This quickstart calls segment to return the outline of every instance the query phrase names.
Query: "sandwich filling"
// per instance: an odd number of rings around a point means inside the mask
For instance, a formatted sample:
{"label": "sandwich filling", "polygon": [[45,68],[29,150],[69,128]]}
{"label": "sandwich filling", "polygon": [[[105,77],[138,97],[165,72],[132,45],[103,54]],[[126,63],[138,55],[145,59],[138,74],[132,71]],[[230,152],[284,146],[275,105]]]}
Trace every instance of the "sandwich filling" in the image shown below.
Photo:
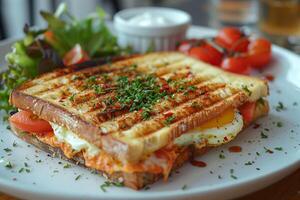
{"label": "sandwich filling", "polygon": [[85,161],[85,166],[108,173],[113,173],[117,171],[121,171],[130,173],[141,172],[162,173],[166,179],[167,178],[172,168],[174,162],[182,149],[194,144],[201,147],[210,146],[218,146],[233,140],[242,129],[244,125],[243,118],[239,111],[236,109],[230,108],[217,117],[210,120],[198,127],[180,136],[173,141],[173,143],[157,151],[150,155],[146,156],[146,158],[138,163],[133,164],[129,163],[125,164],[115,159],[104,151],[87,141],[79,137],[78,135],[64,127],[51,122],[51,126],[53,130],[53,133],[42,135],[36,133],[36,137],[43,142],[51,146],[60,148],[69,159],[77,155],[82,155]]}

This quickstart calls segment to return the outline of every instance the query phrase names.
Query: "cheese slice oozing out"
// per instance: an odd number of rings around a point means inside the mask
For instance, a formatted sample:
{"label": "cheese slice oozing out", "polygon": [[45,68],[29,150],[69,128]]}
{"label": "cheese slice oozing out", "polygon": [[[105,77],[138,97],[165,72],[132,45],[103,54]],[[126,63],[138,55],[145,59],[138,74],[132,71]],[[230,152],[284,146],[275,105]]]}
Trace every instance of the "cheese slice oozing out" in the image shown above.
{"label": "cheese slice oozing out", "polygon": [[53,123],[50,123],[53,129],[54,134],[59,142],[65,142],[69,144],[75,152],[79,152],[82,150],[83,150],[87,151],[88,155],[93,156],[94,156],[100,153],[100,149],[96,146],[79,137],[74,133],[66,128]]}
{"label": "cheese slice oozing out", "polygon": [[[242,130],[243,126],[243,120],[241,114],[235,109],[228,109],[221,115],[203,124],[197,128],[186,133],[175,139],[174,143],[179,146],[184,146],[189,145],[194,143],[199,144],[206,140],[209,146],[217,146],[230,141]],[[79,137],[74,133],[66,128],[53,123],[51,123],[55,135],[58,141],[68,143],[76,152],[80,152],[81,150],[85,150],[89,156],[94,156],[100,153],[100,149],[94,145]]]}

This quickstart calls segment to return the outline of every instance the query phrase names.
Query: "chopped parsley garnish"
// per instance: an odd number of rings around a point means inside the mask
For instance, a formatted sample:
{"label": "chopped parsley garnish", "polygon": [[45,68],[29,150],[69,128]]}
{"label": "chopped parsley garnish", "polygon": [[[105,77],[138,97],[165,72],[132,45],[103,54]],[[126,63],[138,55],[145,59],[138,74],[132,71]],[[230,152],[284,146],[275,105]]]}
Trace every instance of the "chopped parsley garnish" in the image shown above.
{"label": "chopped parsley garnish", "polygon": [[110,79],[109,78],[108,74],[105,73],[101,75],[105,82],[106,82]]}
{"label": "chopped parsley garnish", "polygon": [[168,117],[167,117],[164,122],[164,124],[168,126],[169,125],[177,118],[173,115]]}
{"label": "chopped parsley garnish", "polygon": [[96,82],[96,76],[91,76],[87,78],[86,81],[87,84],[95,84]]}
{"label": "chopped parsley garnish", "polygon": [[25,171],[25,172],[30,173],[31,169],[30,171],[29,166],[25,161],[24,163],[24,167],[20,168],[18,171],[18,173],[21,173]]}
{"label": "chopped parsley garnish", "polygon": [[70,168],[71,166],[71,164],[67,163],[66,162],[63,166],[63,168]]}
{"label": "chopped parsley garnish", "polygon": [[230,177],[234,179],[238,179],[237,178],[234,174],[233,176],[234,170],[235,169],[230,169],[230,175],[231,173]]}
{"label": "chopped parsley garnish", "polygon": [[124,185],[124,183],[122,182],[112,182],[112,185],[118,187],[123,187]]}
{"label": "chopped parsley garnish", "polygon": [[278,127],[282,127],[283,125],[283,123],[281,122],[277,122],[276,125]]}
{"label": "chopped parsley garnish", "polygon": [[234,179],[236,179],[238,178],[234,175],[229,176]]}
{"label": "chopped parsley garnish", "polygon": [[287,109],[282,102],[279,101],[277,106],[275,108],[277,112],[283,111]]}
{"label": "chopped parsley garnish", "polygon": [[143,189],[146,190],[152,189],[148,186],[147,186]]}
{"label": "chopped parsley garnish", "polygon": [[19,169],[18,173],[21,173],[26,169],[22,167],[22,168]]}
{"label": "chopped parsley garnish", "polygon": [[105,181],[100,187],[100,189],[104,192],[108,191],[106,189],[109,187],[114,186],[119,187],[123,187],[124,185],[124,183],[122,182],[115,182]]}
{"label": "chopped parsley garnish", "polygon": [[187,184],[183,185],[181,189],[184,190],[188,189],[187,188],[187,185],[185,185]]}
{"label": "chopped parsley garnish", "polygon": [[108,98],[104,100],[105,105],[109,106],[114,104],[115,102],[112,98]]}
{"label": "chopped parsley garnish", "polygon": [[275,147],[274,149],[278,151],[283,151],[283,148],[281,147]]}
{"label": "chopped parsley garnish", "polygon": [[149,119],[151,115],[150,110],[148,109],[143,109],[142,114],[142,119],[145,120]]}
{"label": "chopped parsley garnish", "polygon": [[101,94],[104,93],[104,92],[100,85],[93,85],[92,88],[93,88],[95,93],[97,94]]}
{"label": "chopped parsley garnish", "polygon": [[249,161],[244,164],[246,165],[252,165],[252,163],[253,162]]}
{"label": "chopped parsley garnish", "polygon": [[268,138],[268,135],[264,134],[264,132],[261,132],[261,138],[263,139]]}
{"label": "chopped parsley garnish", "polygon": [[6,149],[2,149],[6,152],[8,152],[6,153],[13,151],[9,148],[4,148]]}
{"label": "chopped parsley garnish", "polygon": [[272,154],[275,153],[271,150],[265,147],[264,148],[267,154],[268,153]]}
{"label": "chopped parsley garnish", "polygon": [[131,80],[125,76],[119,77],[117,81],[116,91],[116,95],[115,99],[107,99],[104,101],[107,106],[111,105],[117,102],[120,103],[122,108],[129,108],[130,112],[139,110],[143,109],[144,110],[149,110],[144,114],[145,120],[149,115],[149,111],[153,104],[157,103],[159,100],[168,95],[167,91],[162,91],[160,86],[159,79],[152,75],[146,75],[142,76],[140,75]]}
{"label": "chopped parsley garnish", "polygon": [[69,98],[70,101],[74,102],[74,99],[76,94],[74,92]]}
{"label": "chopped parsley garnish", "polygon": [[81,175],[78,175],[75,179],[76,181],[80,179]]}
{"label": "chopped parsley garnish", "polygon": [[221,159],[225,159],[225,155],[223,154],[219,154],[219,158]]}
{"label": "chopped parsley garnish", "polygon": [[188,86],[187,89],[189,91],[194,91],[198,88],[196,86],[192,85],[190,86]]}
{"label": "chopped parsley garnish", "polygon": [[14,141],[12,146],[15,147],[17,147],[17,143]]}
{"label": "chopped parsley garnish", "polygon": [[[187,86],[187,88],[185,90],[184,95],[186,95],[190,92],[194,91],[198,88],[196,86],[190,85],[192,86]],[[183,89],[184,91],[184,87],[183,85]]]}
{"label": "chopped parsley garnish", "polygon": [[130,67],[134,69],[135,69],[139,66],[136,64],[132,64],[128,67]]}
{"label": "chopped parsley garnish", "polygon": [[7,161],[4,166],[9,169],[12,169],[13,168],[13,164],[9,161]]}
{"label": "chopped parsley garnish", "polygon": [[242,88],[248,95],[249,96],[253,95],[251,94],[253,93],[249,90],[248,86],[244,85],[243,84]]}

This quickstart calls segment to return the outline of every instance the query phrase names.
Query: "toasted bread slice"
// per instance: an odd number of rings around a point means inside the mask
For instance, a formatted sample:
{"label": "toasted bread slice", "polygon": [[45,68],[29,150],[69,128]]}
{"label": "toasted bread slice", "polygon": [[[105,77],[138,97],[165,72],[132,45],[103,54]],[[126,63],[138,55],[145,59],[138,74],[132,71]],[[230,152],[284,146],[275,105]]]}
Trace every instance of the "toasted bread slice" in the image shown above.
{"label": "toasted bread slice", "polygon": [[[82,138],[95,145],[124,162],[134,163],[140,161],[146,156],[167,145],[182,134],[217,116],[229,108],[235,108],[247,102],[257,100],[268,95],[268,87],[266,82],[256,78],[228,73],[180,53],[171,52],[153,53],[107,65],[79,70],[65,69],[46,74],[27,82],[12,92],[10,99],[10,103],[18,108],[31,111],[43,119],[68,128]],[[178,81],[184,80],[193,90],[187,93],[177,90],[172,94],[172,98],[162,99],[153,106],[150,119],[146,120],[142,118],[142,110],[132,111],[123,108],[111,109],[106,109],[108,104],[103,102],[114,96],[113,88],[117,77],[124,76],[133,78],[140,74],[153,74],[161,80],[174,79]],[[93,85],[100,85],[105,89],[103,93],[96,93],[95,88],[85,87],[88,81],[94,81]],[[165,112],[171,112],[175,117],[169,124],[165,124]]]}
{"label": "toasted bread slice", "polygon": [[[117,171],[112,173],[108,173],[105,171],[97,171],[103,176],[111,181],[116,182],[122,182],[126,186],[136,190],[142,189],[147,185],[151,184],[155,182],[165,175],[161,173],[141,172],[131,172]],[[27,142],[48,153],[54,156],[57,156],[66,160],[85,166],[85,161],[82,153],[80,153],[70,159],[65,156],[63,152],[60,148],[56,148],[44,143],[37,138],[35,134],[24,133],[23,131],[18,129],[11,124],[11,128],[16,135]],[[180,150],[180,152],[176,159],[172,165],[172,171],[173,171],[183,165],[184,163],[193,159],[197,156],[199,156],[207,152],[211,147],[199,144],[194,146],[192,145],[184,147]],[[256,108],[254,113],[253,122],[260,117],[265,115],[268,113],[269,107],[267,101],[263,104],[259,104]],[[246,128],[251,122],[249,124],[245,124],[244,128]],[[88,169],[95,170],[92,168],[88,167]]]}

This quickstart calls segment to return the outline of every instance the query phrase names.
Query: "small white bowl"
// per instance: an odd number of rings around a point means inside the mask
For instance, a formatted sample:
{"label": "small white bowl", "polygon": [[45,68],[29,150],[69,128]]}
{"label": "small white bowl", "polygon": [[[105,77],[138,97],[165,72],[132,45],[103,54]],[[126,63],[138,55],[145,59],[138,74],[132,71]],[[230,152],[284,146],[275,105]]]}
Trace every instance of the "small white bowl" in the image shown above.
{"label": "small white bowl", "polygon": [[[137,8],[126,9],[119,12],[114,16],[114,26],[117,32],[118,42],[120,46],[125,47],[131,45],[134,51],[142,53],[146,52],[150,48],[156,51],[167,51],[174,50],[177,42],[185,38],[186,32],[191,22],[191,16],[187,13],[183,11],[175,9],[159,7],[141,7]],[[140,24],[133,24],[131,20],[134,17],[139,16],[144,14],[149,13],[153,16],[157,16],[161,17],[170,21],[172,23],[158,24],[153,24],[149,26],[144,26]]]}

